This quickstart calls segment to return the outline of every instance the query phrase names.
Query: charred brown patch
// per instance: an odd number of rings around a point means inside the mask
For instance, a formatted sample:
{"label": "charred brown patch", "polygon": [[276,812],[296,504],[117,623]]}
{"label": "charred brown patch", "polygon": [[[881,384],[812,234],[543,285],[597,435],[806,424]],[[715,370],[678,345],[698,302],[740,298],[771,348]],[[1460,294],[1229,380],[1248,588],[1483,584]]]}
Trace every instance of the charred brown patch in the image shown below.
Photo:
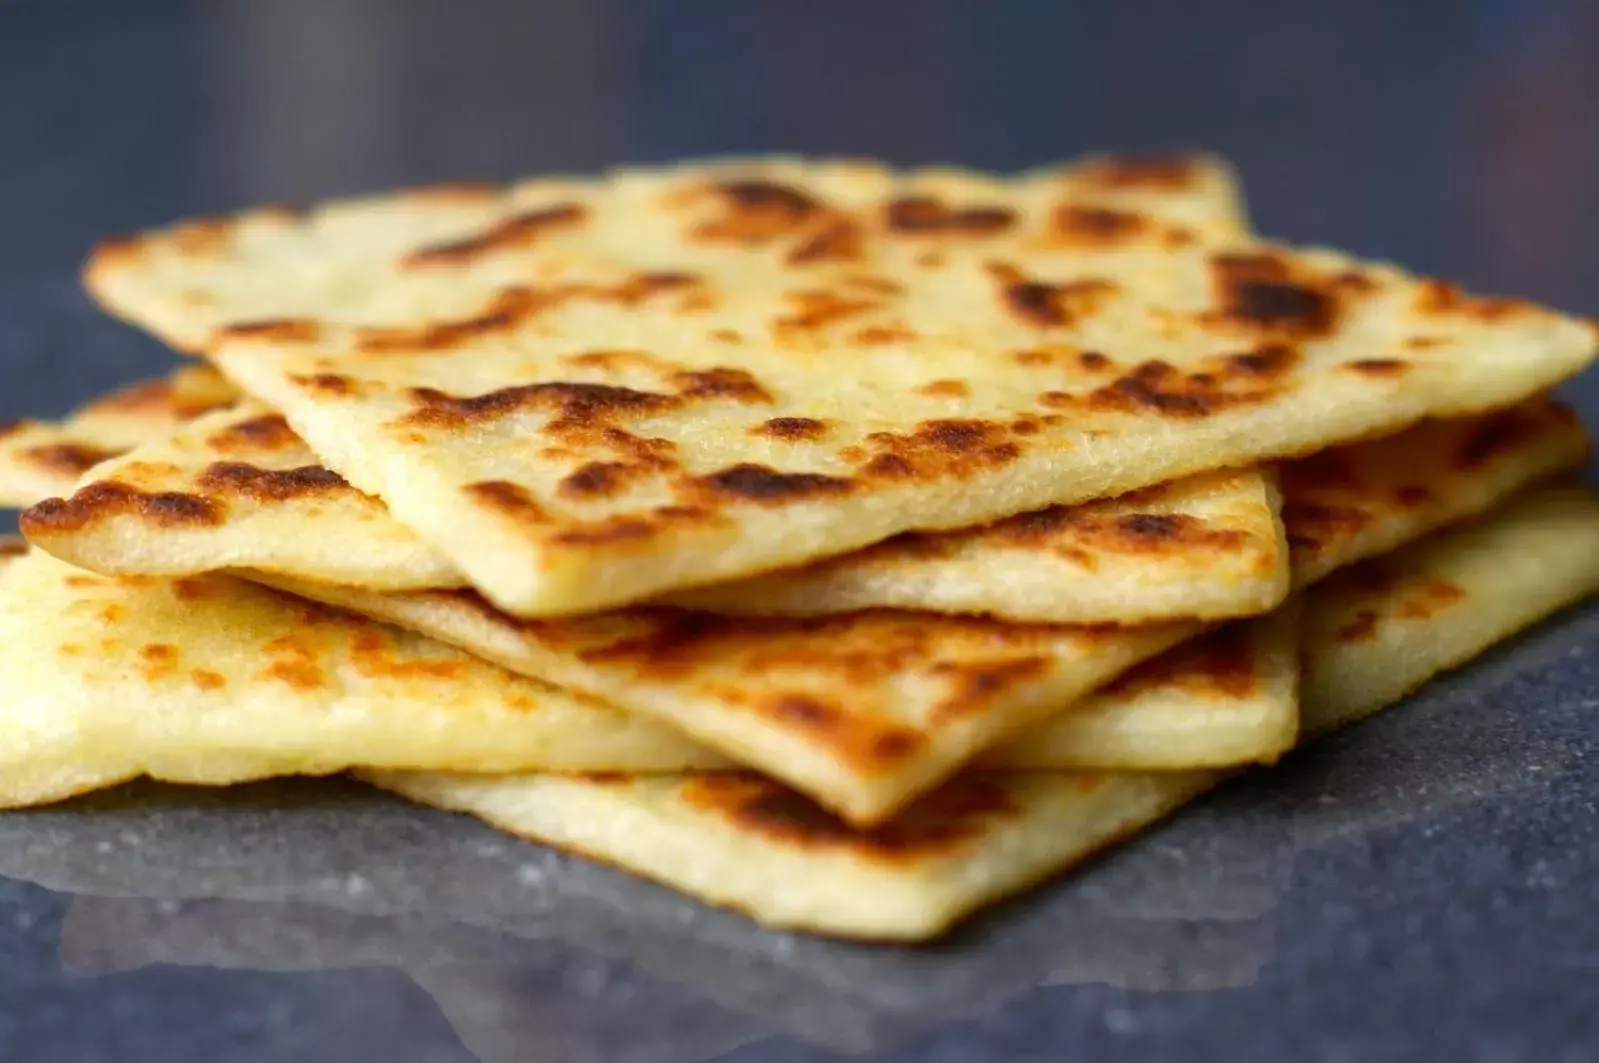
{"label": "charred brown patch", "polygon": [[964,236],[986,236],[1001,233],[1015,225],[1018,217],[1013,209],[999,205],[963,207],[951,207],[938,198],[927,196],[912,196],[892,201],[884,207],[885,224],[891,232],[915,235]]}
{"label": "charred brown patch", "polygon": [[214,462],[204,470],[197,481],[202,488],[224,495],[237,495],[260,501],[286,501],[298,498],[330,495],[350,490],[350,486],[342,477],[320,465],[309,465],[283,470],[271,470],[240,462]]}
{"label": "charred brown patch", "polygon": [[16,433],[24,427],[28,423],[20,420],[10,420],[8,421],[0,422],[0,439]]}
{"label": "charred brown patch", "polygon": [[0,558],[9,559],[25,556],[28,551],[27,545],[24,541],[4,540],[0,542]]}
{"label": "charred brown patch", "polygon": [[789,186],[765,180],[752,179],[723,182],[714,186],[712,192],[721,199],[722,213],[702,222],[693,229],[692,236],[701,241],[760,245],[777,238],[794,234],[825,213],[825,205],[808,194]]}
{"label": "charred brown patch", "polygon": [[294,375],[289,378],[303,390],[324,397],[349,397],[358,394],[359,386],[356,380],[348,376],[332,373],[320,373],[308,375]]}
{"label": "charred brown patch", "polygon": [[792,442],[803,441],[815,441],[826,437],[829,430],[826,423],[817,419],[802,417],[781,417],[768,420],[750,430],[751,434]]}
{"label": "charred brown patch", "polygon": [[1119,153],[1099,160],[1080,171],[1081,178],[1094,185],[1112,189],[1146,189],[1154,191],[1181,191],[1195,186],[1202,169],[1202,160],[1195,155],[1176,152]]}
{"label": "charred brown patch", "polygon": [[782,723],[795,725],[804,730],[825,731],[836,727],[844,717],[838,707],[822,699],[810,695],[792,694],[782,694],[772,699],[764,707],[765,714]]}
{"label": "charred brown patch", "polygon": [[203,691],[214,691],[226,687],[226,679],[222,674],[206,669],[195,669],[190,674],[191,680],[197,688]]}
{"label": "charred brown patch", "polygon": [[1110,370],[1114,367],[1113,361],[1103,353],[1095,351],[1083,351],[1076,356],[1079,367],[1088,372],[1104,372]]}
{"label": "charred brown patch", "polygon": [[1404,599],[1398,610],[1398,615],[1405,620],[1426,620],[1465,599],[1467,593],[1459,587],[1444,580],[1429,579],[1405,588]]}
{"label": "charred brown patch", "polygon": [[884,326],[874,325],[860,328],[850,335],[851,342],[864,346],[879,346],[910,341],[917,338],[917,332],[902,325],[890,325]]}
{"label": "charred brown patch", "polygon": [[1338,319],[1340,308],[1337,288],[1310,277],[1297,275],[1285,258],[1269,252],[1253,254],[1224,254],[1213,256],[1210,261],[1220,310],[1207,320],[1241,325],[1251,329],[1292,336],[1323,336],[1332,331]]}
{"label": "charred brown patch", "polygon": [[988,823],[1020,813],[1001,783],[979,775],[960,777],[921,797],[888,822],[867,830],[851,827],[804,796],[754,773],[706,773],[685,784],[681,797],[692,806],[725,819],[738,828],[784,844],[807,849],[848,850],[866,858],[892,864],[945,857],[981,836]]}
{"label": "charred brown patch", "polygon": [[784,473],[762,464],[739,463],[699,478],[697,482],[718,495],[761,504],[780,504],[808,498],[842,495],[850,491],[854,485],[850,479],[814,473]]}
{"label": "charred brown patch", "polygon": [[1334,639],[1341,643],[1354,643],[1370,641],[1377,633],[1379,618],[1376,610],[1362,609],[1355,614],[1352,619],[1338,627],[1333,634]]}
{"label": "charred brown patch", "polygon": [[1155,687],[1174,687],[1204,697],[1240,699],[1254,695],[1261,685],[1260,663],[1247,625],[1235,623],[1220,627],[1138,666],[1103,688],[1104,693],[1129,695]]}
{"label": "charred brown patch", "polygon": [[282,343],[309,343],[317,341],[322,336],[322,325],[314,319],[278,318],[233,323],[220,328],[215,335],[220,339],[248,339]]}
{"label": "charred brown patch", "polygon": [[327,685],[327,676],[321,665],[318,649],[307,635],[293,634],[268,641],[262,648],[263,654],[272,661],[259,673],[260,677],[282,682],[296,690],[308,691],[317,689]]}
{"label": "charred brown patch", "polygon": [[1359,508],[1326,504],[1292,497],[1291,493],[1284,491],[1288,496],[1283,503],[1281,514],[1287,541],[1291,550],[1313,556],[1322,552],[1334,544],[1348,540],[1361,532],[1373,519],[1372,514]]}
{"label": "charred brown patch", "polygon": [[[1180,419],[1205,417],[1232,407],[1264,401],[1275,395],[1298,362],[1298,351],[1284,345],[1268,344],[1247,353],[1210,358],[1198,372],[1186,373],[1161,360],[1144,362],[1125,375],[1089,393],[1083,401],[1089,408],[1123,412],[1149,412]],[[1044,405],[1067,406],[1072,404],[1068,395],[1064,401],[1051,401],[1046,395],[1039,398]]]}
{"label": "charred brown patch", "polygon": [[375,628],[357,630],[350,639],[350,660],[356,671],[365,676],[375,678],[418,679],[459,679],[466,675],[469,665],[458,658],[432,658],[404,659],[395,653],[392,639]]}
{"label": "charred brown patch", "polygon": [[1091,314],[1119,290],[1114,283],[1100,278],[1088,278],[1062,283],[1050,283],[1029,279],[1012,266],[992,262],[988,270],[999,286],[1001,304],[1014,316],[1026,324],[1040,328],[1066,327]]}
{"label": "charred brown patch", "polygon": [[155,682],[169,677],[178,673],[181,654],[176,646],[163,643],[150,643],[141,647],[139,652],[143,663],[139,667],[146,681]]}
{"label": "charred brown patch", "polygon": [[1053,241],[1067,245],[1100,248],[1111,247],[1137,239],[1152,228],[1151,218],[1139,213],[1078,205],[1068,203],[1058,207],[1053,214],[1051,233]]}
{"label": "charred brown patch", "polygon": [[1469,470],[1483,467],[1502,455],[1514,451],[1534,438],[1538,432],[1538,424],[1520,408],[1514,407],[1487,415],[1467,437],[1454,453],[1452,463],[1455,468]]}
{"label": "charred brown patch", "polygon": [[550,518],[528,490],[520,485],[504,480],[494,480],[468,484],[462,491],[474,504],[492,510],[520,523],[529,524],[546,523]]}
{"label": "charred brown patch", "polygon": [[1364,376],[1379,378],[1395,378],[1402,376],[1410,370],[1411,364],[1403,360],[1394,358],[1374,358],[1357,360],[1345,363],[1344,368]]}
{"label": "charred brown patch", "polygon": [[787,292],[787,298],[795,306],[794,311],[773,319],[773,327],[777,332],[818,330],[855,315],[879,309],[881,304],[878,300],[854,297],[823,290]]}
{"label": "charred brown patch", "polygon": [[429,427],[451,429],[497,420],[524,410],[539,410],[554,414],[549,427],[556,429],[598,425],[617,418],[642,416],[675,408],[680,401],[679,397],[603,384],[556,381],[509,387],[474,396],[459,397],[431,388],[412,389],[407,395],[417,408],[400,423]]}
{"label": "charred brown patch", "polygon": [[1202,519],[1189,514],[1135,513],[1111,516],[1095,512],[1092,506],[1056,506],[1008,518],[990,526],[990,534],[995,540],[1021,546],[1049,548],[1081,562],[1092,559],[1092,551],[1130,555],[1153,555],[1187,553],[1194,551],[1233,552],[1249,542],[1249,535],[1235,529],[1213,527]]}
{"label": "charred brown patch", "polygon": [[222,523],[226,510],[220,502],[197,495],[174,492],[148,493],[114,481],[89,484],[68,499],[47,499],[20,514],[19,523],[25,535],[45,537],[78,531],[93,524],[120,516],[134,516],[155,527],[212,526]]}
{"label": "charred brown patch", "polygon": [[775,399],[750,372],[738,368],[716,367],[706,370],[680,372],[673,375],[672,384],[684,399],[726,400],[742,403],[771,404]]}
{"label": "charred brown patch", "polygon": [[206,437],[207,446],[224,453],[240,450],[261,450],[274,451],[287,449],[301,445],[301,441],[281,415],[269,414],[238,421]]}
{"label": "charred brown patch", "polygon": [[930,382],[915,389],[918,393],[929,397],[944,398],[966,398],[970,396],[970,388],[965,382],[957,379],[943,379]]}
{"label": "charred brown patch", "polygon": [[569,526],[552,537],[554,542],[567,546],[580,547],[614,546],[630,543],[638,544],[652,539],[663,529],[658,525],[637,516],[619,516],[602,520]]}
{"label": "charred brown patch", "polygon": [[100,447],[81,443],[64,442],[30,447],[23,450],[19,456],[34,466],[53,472],[77,476],[105,461],[124,453],[124,449]]}
{"label": "charred brown patch", "polygon": [[967,715],[982,708],[1016,687],[1035,680],[1045,672],[1049,661],[1041,657],[1023,657],[1004,661],[987,661],[973,664],[945,662],[934,667],[934,673],[948,678],[949,692],[934,708],[934,718],[941,720]]}
{"label": "charred brown patch", "polygon": [[189,576],[172,580],[171,589],[174,597],[182,601],[192,601],[213,599],[218,596],[220,589],[215,583],[202,576]]}
{"label": "charred brown patch", "polygon": [[444,264],[459,265],[491,253],[511,248],[526,248],[551,231],[572,228],[582,223],[588,215],[587,208],[579,203],[557,205],[516,215],[505,219],[476,235],[458,240],[431,245],[414,251],[404,258],[403,265],[413,267]]}
{"label": "charred brown patch", "polygon": [[1394,497],[1395,502],[1402,508],[1411,509],[1417,508],[1426,504],[1433,500],[1432,492],[1423,485],[1403,485],[1395,490]]}
{"label": "charred brown patch", "polygon": [[788,253],[787,260],[790,264],[801,265],[824,262],[859,261],[864,255],[864,232],[858,223],[848,218],[837,218],[827,223],[813,235],[803,240]]}
{"label": "charred brown patch", "polygon": [[1424,315],[1459,316],[1485,323],[1494,323],[1511,316],[1539,312],[1535,305],[1523,300],[1475,296],[1466,293],[1455,283],[1439,279],[1429,279],[1419,284],[1415,299],[1415,308]]}
{"label": "charred brown patch", "polygon": [[625,490],[632,467],[621,462],[589,462],[562,479],[556,492],[563,497],[583,500],[609,497]]}
{"label": "charred brown patch", "polygon": [[876,452],[862,470],[871,477],[892,479],[917,478],[929,479],[964,478],[982,469],[1001,467],[1017,460],[1022,449],[1014,440],[1008,423],[970,419],[935,419],[921,422],[914,432],[906,434],[880,432],[870,434],[866,439]]}

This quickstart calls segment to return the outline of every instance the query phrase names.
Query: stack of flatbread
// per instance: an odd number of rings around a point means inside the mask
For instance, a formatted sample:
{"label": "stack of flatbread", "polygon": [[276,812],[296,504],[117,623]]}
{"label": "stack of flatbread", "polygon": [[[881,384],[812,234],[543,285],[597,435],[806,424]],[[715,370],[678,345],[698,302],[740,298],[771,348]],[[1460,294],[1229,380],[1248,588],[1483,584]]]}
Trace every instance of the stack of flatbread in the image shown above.
{"label": "stack of flatbread", "polygon": [[1599,337],[1593,324],[1329,250],[1289,248],[1251,235],[1229,170],[1206,157],[1098,158],[1014,177],[789,159],[733,160],[487,187],[461,186],[189,222],[100,245],[85,274],[100,303],[206,363],[97,401],[60,424],[24,423],[0,437],[0,480],[28,537],[0,579],[0,801],[19,807],[145,776],[200,785],[351,769],[378,785],[637,872],[773,925],[872,939],[920,939],[1141,829],[1240,769],[1396,701],[1429,678],[1599,587],[1599,502],[1569,474],[1587,458],[1585,432],[1547,391],[1590,363]]}

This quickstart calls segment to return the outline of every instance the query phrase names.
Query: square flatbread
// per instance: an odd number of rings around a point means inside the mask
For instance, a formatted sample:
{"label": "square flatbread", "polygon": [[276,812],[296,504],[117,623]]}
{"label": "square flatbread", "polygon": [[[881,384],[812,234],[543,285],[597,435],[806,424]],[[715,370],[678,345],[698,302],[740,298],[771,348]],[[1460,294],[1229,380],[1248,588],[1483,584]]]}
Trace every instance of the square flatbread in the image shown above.
{"label": "square flatbread", "polygon": [[[426,803],[469,812],[507,830],[623,866],[716,904],[739,908],[767,925],[874,939],[919,940],[939,935],[957,918],[1112,844],[1206,789],[1218,776],[1206,773],[1117,774],[1017,772],[961,775],[873,831],[854,830],[799,795],[761,777],[738,773],[629,779],[532,776],[517,779],[398,773],[370,773],[372,782]],[[1306,719],[1321,731],[1380,708],[1430,677],[1599,588],[1599,501],[1584,489],[1545,490],[1513,503],[1482,524],[1443,534],[1381,562],[1382,578],[1350,576],[1308,591]]]}
{"label": "square flatbread", "polygon": [[455,770],[668,770],[729,765],[728,761],[664,726],[504,670],[432,640],[217,574],[164,580],[148,577],[109,577],[83,572],[36,551],[25,556],[14,542],[0,549],[0,673],[6,681],[0,728],[0,807],[45,803],[145,775],[176,782],[220,784],[284,774],[326,774],[354,766],[447,766]]}
{"label": "square flatbread", "polygon": [[[542,185],[527,212],[438,244],[373,236],[391,255],[367,273],[332,247],[324,214],[406,229],[406,199],[340,205],[272,225],[267,236],[223,226],[199,243],[203,266],[181,258],[174,287],[203,296],[204,316],[236,321],[207,352],[239,386],[282,411],[328,467],[383,501],[503,610],[526,617],[577,613],[837,555],[909,530],[957,528],[1394,429],[1427,415],[1470,412],[1519,400],[1580,370],[1595,351],[1593,327],[1525,303],[1468,297],[1452,286],[1333,253],[1216,237],[1154,214],[1094,205],[1076,188],[995,181],[975,175],[890,173],[870,166],[768,162],[630,172],[597,182]],[[259,300],[228,301],[240,278],[281,274],[310,297],[296,314],[241,323]],[[472,304],[465,316],[416,314]],[[122,299],[125,314],[155,304]]]}
{"label": "square flatbread", "polygon": [[[1151,635],[1176,641],[1196,631],[1181,624],[1116,629],[1013,624],[988,619],[883,611],[804,618],[741,618],[646,608],[566,621],[525,621],[503,614],[469,591],[385,594],[260,574],[271,585],[427,633],[519,671],[591,693],[634,711],[657,714],[738,760],[784,780],[856,823],[874,823],[984,749],[1046,717],[1055,716],[1061,742],[1046,746],[1057,753],[1083,740],[1100,767],[1198,766],[1275,757],[1292,737],[1229,698],[1227,715],[1190,715],[1192,746],[1155,737],[1134,743],[1151,718],[1119,708],[1108,718],[1061,712],[1070,704],[1164,646],[1151,647]],[[1582,433],[1566,412],[1539,399],[1529,406],[1443,427],[1428,426],[1360,449],[1353,459],[1322,462],[1317,475],[1296,478],[1310,498],[1339,501],[1336,522],[1328,505],[1301,507],[1289,532],[1303,545],[1307,579],[1478,512],[1519,487],[1581,461],[1587,447]],[[1239,756],[1246,735],[1255,741],[1253,756]],[[1426,484],[1427,498],[1399,488]],[[1388,468],[1407,470],[1397,488]]]}
{"label": "square flatbread", "polygon": [[56,422],[32,420],[0,424],[0,507],[25,507],[44,499],[69,493],[86,471],[141,444],[164,437],[179,426],[207,412],[229,405],[238,400],[238,392],[217,372],[204,364],[180,367],[164,379],[142,381],[111,391]]}

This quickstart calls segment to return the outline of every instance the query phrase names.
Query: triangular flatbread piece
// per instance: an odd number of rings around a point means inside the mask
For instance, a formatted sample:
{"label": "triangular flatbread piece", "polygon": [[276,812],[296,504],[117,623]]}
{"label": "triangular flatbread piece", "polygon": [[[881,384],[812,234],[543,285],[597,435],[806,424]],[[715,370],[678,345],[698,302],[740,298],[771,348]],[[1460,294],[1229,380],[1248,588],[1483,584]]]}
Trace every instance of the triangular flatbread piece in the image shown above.
{"label": "triangular flatbread piece", "polygon": [[[763,923],[849,937],[918,940],[938,935],[956,918],[1091,855],[1183,803],[1217,781],[1215,773],[1015,773],[962,774],[873,831],[852,829],[798,794],[759,776],[735,772],[633,779],[530,776],[516,779],[403,773],[369,773],[371,781],[422,802],[472,813],[507,830],[626,867],[716,904],[739,908]],[[1446,533],[1392,558],[1384,577],[1308,591],[1308,676],[1396,677],[1345,695],[1320,684],[1307,688],[1305,717],[1321,730],[1374,710],[1435,674],[1599,588],[1599,500],[1584,489],[1551,489],[1520,500],[1480,525]]]}

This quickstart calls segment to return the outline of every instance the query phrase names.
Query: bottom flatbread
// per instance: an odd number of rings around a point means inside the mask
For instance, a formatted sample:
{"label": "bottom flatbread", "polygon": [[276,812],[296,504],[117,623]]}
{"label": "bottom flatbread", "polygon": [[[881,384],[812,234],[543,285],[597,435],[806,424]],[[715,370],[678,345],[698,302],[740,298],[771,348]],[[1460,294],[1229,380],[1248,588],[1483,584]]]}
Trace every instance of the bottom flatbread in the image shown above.
{"label": "bottom flatbread", "polygon": [[[470,812],[504,829],[620,865],[716,904],[740,909],[764,924],[867,939],[921,940],[936,936],[967,912],[1017,891],[1122,839],[1207,789],[1222,777],[1214,772],[1133,773],[993,772],[960,775],[874,830],[855,830],[782,785],[749,773],[714,773],[646,778],[533,775],[510,778],[379,772],[366,775],[379,786],[438,807]],[[1504,638],[1599,588],[1599,501],[1582,488],[1552,488],[1517,499],[1484,523],[1440,535],[1306,594],[1305,717],[1319,731],[1367,714]]]}

